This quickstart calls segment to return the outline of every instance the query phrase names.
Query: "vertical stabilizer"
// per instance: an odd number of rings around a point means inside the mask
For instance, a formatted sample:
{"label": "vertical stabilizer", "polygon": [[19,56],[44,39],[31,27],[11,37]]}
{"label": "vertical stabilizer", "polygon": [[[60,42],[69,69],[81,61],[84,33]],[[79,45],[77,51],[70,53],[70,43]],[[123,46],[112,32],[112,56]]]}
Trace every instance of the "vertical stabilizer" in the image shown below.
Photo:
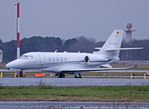
{"label": "vertical stabilizer", "polygon": [[122,30],[114,30],[110,37],[108,39],[100,50],[99,53],[105,56],[105,57],[109,59],[110,58],[115,58],[119,57],[119,51],[121,50],[107,50],[109,49],[120,48],[121,46],[121,45],[123,38],[124,31]]}

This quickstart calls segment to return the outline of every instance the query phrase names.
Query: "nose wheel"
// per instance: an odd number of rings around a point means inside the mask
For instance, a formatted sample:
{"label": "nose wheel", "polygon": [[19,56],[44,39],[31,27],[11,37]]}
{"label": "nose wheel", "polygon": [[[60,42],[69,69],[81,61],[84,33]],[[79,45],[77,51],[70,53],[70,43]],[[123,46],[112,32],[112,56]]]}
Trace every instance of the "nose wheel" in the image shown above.
{"label": "nose wheel", "polygon": [[24,77],[24,72],[22,71],[18,72],[16,72],[16,77],[19,78],[20,76],[20,78]]}
{"label": "nose wheel", "polygon": [[20,73],[20,78],[25,76],[24,75],[23,71],[22,70]]}

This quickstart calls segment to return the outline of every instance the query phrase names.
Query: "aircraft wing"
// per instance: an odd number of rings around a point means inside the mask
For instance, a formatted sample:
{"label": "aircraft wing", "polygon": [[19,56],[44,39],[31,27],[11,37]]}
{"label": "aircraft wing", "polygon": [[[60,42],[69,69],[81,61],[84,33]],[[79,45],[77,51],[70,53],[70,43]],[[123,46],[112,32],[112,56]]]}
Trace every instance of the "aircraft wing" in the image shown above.
{"label": "aircraft wing", "polygon": [[83,69],[64,69],[60,71],[63,72],[79,72],[92,71],[107,71],[111,70],[109,71],[114,70],[126,70],[137,67],[135,66],[130,66],[130,67],[116,68],[97,68]]}
{"label": "aircraft wing", "polygon": [[109,51],[122,50],[138,50],[143,49],[143,47],[140,47],[136,48],[112,48],[107,49],[105,50]]}
{"label": "aircraft wing", "polygon": [[87,72],[94,71],[107,71],[111,70],[109,71],[114,70],[125,70],[137,67],[135,66],[130,66],[130,67],[116,68],[77,68],[65,67],[61,68],[63,67],[59,68],[60,67],[54,68],[55,67],[50,68],[42,69],[42,71],[49,71],[49,72],[53,70],[54,73],[54,71],[59,72],[82,72],[89,71]]}

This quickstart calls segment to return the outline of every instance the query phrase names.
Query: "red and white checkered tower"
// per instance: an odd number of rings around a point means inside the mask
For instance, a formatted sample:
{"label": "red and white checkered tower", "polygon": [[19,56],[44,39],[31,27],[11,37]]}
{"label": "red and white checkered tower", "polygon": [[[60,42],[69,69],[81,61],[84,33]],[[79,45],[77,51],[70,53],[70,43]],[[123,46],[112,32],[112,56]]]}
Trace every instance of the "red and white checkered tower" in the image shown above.
{"label": "red and white checkered tower", "polygon": [[127,43],[131,43],[132,39],[132,32],[136,31],[135,28],[132,28],[132,24],[130,23],[129,22],[126,26],[125,33],[126,31],[125,42]]}
{"label": "red and white checkered tower", "polygon": [[20,56],[20,0],[17,0],[17,58],[21,57]]}

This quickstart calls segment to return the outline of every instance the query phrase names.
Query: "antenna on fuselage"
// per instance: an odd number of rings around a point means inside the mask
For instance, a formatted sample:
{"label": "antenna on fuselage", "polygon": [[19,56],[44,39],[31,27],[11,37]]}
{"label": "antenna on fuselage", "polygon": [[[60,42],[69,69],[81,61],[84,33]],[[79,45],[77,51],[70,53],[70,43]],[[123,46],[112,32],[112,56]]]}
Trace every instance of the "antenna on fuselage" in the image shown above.
{"label": "antenna on fuselage", "polygon": [[54,52],[56,53],[57,52],[57,48]]}

